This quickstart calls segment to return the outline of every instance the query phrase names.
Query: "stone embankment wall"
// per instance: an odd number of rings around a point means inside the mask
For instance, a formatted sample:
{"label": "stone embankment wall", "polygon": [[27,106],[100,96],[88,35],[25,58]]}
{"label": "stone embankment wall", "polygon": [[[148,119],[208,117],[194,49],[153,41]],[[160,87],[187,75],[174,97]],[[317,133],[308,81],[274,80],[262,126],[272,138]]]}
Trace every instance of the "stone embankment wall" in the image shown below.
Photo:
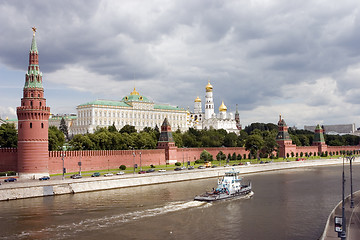
{"label": "stone embankment wall", "polygon": [[202,170],[186,170],[178,172],[171,171],[164,173],[155,173],[140,175],[127,174],[121,176],[90,178],[58,180],[53,180],[46,182],[41,182],[34,180],[29,182],[12,184],[4,184],[0,186],[0,200],[9,200],[34,197],[50,196],[55,195],[85,192],[118,188],[142,186],[146,185],[167,183],[217,177],[234,168],[242,174],[268,171],[272,171],[303,167],[338,164],[342,163],[342,159],[327,159],[325,160],[320,160],[292,162],[285,162],[265,164],[260,164],[245,166],[211,168]]}

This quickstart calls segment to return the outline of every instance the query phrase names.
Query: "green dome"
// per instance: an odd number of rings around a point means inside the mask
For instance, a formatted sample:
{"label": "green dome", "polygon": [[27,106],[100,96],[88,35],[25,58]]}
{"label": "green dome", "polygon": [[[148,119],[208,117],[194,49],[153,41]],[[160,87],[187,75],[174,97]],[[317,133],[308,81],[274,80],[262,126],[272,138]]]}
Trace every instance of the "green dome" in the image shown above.
{"label": "green dome", "polygon": [[133,92],[129,93],[131,94],[122,98],[122,101],[127,102],[151,102],[147,97],[143,96],[141,96],[135,89],[135,87],[133,91]]}

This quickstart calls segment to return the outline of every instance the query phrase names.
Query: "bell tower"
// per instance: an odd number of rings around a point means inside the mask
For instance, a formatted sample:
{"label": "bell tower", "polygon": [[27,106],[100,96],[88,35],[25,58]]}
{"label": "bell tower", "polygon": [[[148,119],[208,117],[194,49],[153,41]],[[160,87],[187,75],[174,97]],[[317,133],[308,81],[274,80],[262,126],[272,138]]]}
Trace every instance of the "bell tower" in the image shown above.
{"label": "bell tower", "polygon": [[42,74],[39,68],[38,53],[35,36],[36,28],[32,27],[33,35],[29,56],[29,64],[27,72],[25,75],[25,82],[23,90],[23,96],[21,100],[21,106],[17,107],[18,127],[18,170],[20,178],[37,178],[45,175],[49,175],[48,164],[49,157],[48,148],[48,121],[50,113],[50,107],[46,107],[46,100],[44,97],[44,90],[42,84]]}

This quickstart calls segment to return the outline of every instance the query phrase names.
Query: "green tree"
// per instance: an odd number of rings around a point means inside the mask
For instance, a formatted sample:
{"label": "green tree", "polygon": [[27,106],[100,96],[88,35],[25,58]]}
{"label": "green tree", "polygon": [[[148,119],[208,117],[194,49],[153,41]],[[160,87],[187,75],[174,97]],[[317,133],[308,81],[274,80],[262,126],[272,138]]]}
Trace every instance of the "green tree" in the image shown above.
{"label": "green tree", "polygon": [[278,148],[278,145],[276,141],[274,136],[270,135],[268,135],[264,140],[264,144],[262,150],[265,154],[270,155]]}
{"label": "green tree", "polygon": [[69,138],[68,129],[68,128],[65,121],[64,117],[63,116],[60,122],[59,128],[62,133],[63,133],[67,140]]}
{"label": "green tree", "polygon": [[237,142],[238,138],[236,134],[234,133],[231,133],[227,134],[224,138],[224,146],[227,147],[235,147],[237,146]]}
{"label": "green tree", "polygon": [[237,145],[238,147],[242,147],[245,146],[245,143],[248,136],[248,133],[246,131],[242,130],[241,129],[240,134],[237,139]]}
{"label": "green tree", "polygon": [[64,146],[65,141],[65,137],[62,131],[58,129],[58,128],[54,126],[50,126],[48,130],[48,147],[49,151],[63,150],[62,149],[63,144]]}
{"label": "green tree", "polygon": [[3,148],[16,148],[17,146],[17,142],[18,138],[17,131],[14,124],[11,124],[8,123],[0,125],[0,147]]}
{"label": "green tree", "polygon": [[173,132],[173,138],[175,142],[175,144],[178,148],[182,148],[184,146],[183,143],[182,134],[177,132]]}
{"label": "green tree", "polygon": [[238,159],[237,158],[237,156],[235,152],[232,154],[232,155],[231,159],[234,160]]}
{"label": "green tree", "polygon": [[250,135],[247,139],[245,145],[245,149],[249,151],[252,156],[257,156],[258,151],[264,146],[264,141],[262,137],[262,136],[255,134],[254,135]]}
{"label": "green tree", "polygon": [[211,161],[213,160],[213,156],[207,151],[205,150],[204,149],[200,155],[200,160],[207,161]]}
{"label": "green tree", "polygon": [[115,126],[115,123],[112,124],[112,125],[108,127],[108,131],[111,132],[118,132]]}
{"label": "green tree", "polygon": [[137,132],[134,126],[129,125],[125,125],[120,131],[120,133],[127,133],[129,134]]}

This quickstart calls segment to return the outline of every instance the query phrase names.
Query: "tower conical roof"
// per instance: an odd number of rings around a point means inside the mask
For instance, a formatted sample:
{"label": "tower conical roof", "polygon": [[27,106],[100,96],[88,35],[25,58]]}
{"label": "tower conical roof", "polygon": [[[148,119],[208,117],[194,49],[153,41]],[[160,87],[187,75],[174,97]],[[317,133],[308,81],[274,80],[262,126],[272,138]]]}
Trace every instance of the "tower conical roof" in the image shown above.
{"label": "tower conical roof", "polygon": [[31,28],[33,29],[33,36],[31,46],[30,52],[38,52],[36,41],[35,35],[36,29],[35,27]]}

